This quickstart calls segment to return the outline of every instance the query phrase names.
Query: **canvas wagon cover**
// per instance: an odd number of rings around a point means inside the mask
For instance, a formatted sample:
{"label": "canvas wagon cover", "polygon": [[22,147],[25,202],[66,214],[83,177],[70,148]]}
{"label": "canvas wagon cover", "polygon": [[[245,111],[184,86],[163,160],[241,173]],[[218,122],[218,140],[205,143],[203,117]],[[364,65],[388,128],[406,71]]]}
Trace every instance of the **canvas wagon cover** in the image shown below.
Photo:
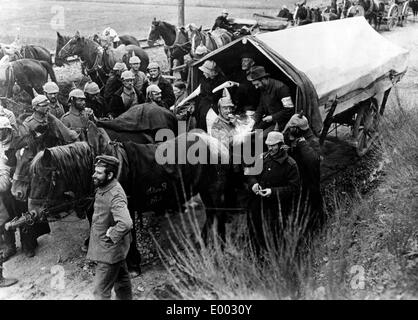
{"label": "canvas wagon cover", "polygon": [[408,51],[394,44],[375,31],[362,16],[320,23],[314,23],[284,30],[256,35],[257,39],[277,53],[306,75],[313,84],[315,88],[321,103],[326,102],[328,98],[341,97],[357,89],[365,88],[379,78],[386,75],[391,71],[398,73],[406,72],[407,66]]}

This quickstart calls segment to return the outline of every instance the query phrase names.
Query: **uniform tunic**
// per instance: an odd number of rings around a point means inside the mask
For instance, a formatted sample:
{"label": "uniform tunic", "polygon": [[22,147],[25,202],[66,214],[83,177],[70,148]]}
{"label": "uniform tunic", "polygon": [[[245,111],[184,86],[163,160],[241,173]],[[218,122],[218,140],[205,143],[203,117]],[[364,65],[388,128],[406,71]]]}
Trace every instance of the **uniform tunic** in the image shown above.
{"label": "uniform tunic", "polygon": [[[89,247],[87,255],[87,259],[110,264],[114,264],[126,259],[129,249],[131,241],[131,235],[130,231],[134,225],[127,207],[127,198],[125,193],[118,181],[115,179],[107,185],[103,187],[99,187],[96,191],[90,236]],[[106,237],[106,232],[110,227],[110,236]]]}
{"label": "uniform tunic", "polygon": [[[293,213],[292,208],[297,201],[297,196],[300,184],[298,167],[294,159],[288,156],[286,152],[282,155],[277,155],[272,156],[268,153],[264,153],[257,161],[263,161],[263,168],[261,174],[257,176],[249,176],[249,183],[250,190],[255,183],[259,183],[261,189],[272,188],[272,194],[268,197],[263,197],[252,192],[252,196],[249,215],[247,221],[250,232],[250,236],[257,252],[262,247],[266,246],[264,238],[265,234],[263,227],[263,222],[272,228],[267,236],[272,235],[275,237],[280,237],[280,230],[285,227],[287,218]],[[279,219],[281,213],[283,220]]]}
{"label": "uniform tunic", "polygon": [[134,74],[135,78],[134,80],[134,84],[133,84],[137,91],[142,92],[144,85],[146,85],[146,84],[148,80],[144,72],[140,71],[134,71],[133,69],[129,70]]}
{"label": "uniform tunic", "polygon": [[88,119],[82,112],[76,113],[75,111],[71,110],[69,112],[65,113],[61,120],[64,125],[80,134],[80,140],[82,141],[86,141],[87,139],[86,132],[89,124],[89,120]]}
{"label": "uniform tunic", "polygon": [[58,100],[55,104],[50,103],[49,106],[50,107],[49,112],[53,115],[58,119],[62,119],[61,118],[65,113],[64,109],[62,105]]}
{"label": "uniform tunic", "polygon": [[23,124],[29,131],[33,132],[37,132],[44,131],[40,128],[46,128],[48,124],[47,117],[41,120],[36,119],[33,113],[32,115],[28,117],[24,120]]}
{"label": "uniform tunic", "polygon": [[[279,126],[279,131],[282,131],[289,120],[295,111],[294,106],[283,104],[282,99],[291,96],[290,88],[282,82],[276,79],[268,78],[268,82],[267,87],[261,90],[259,104],[255,113],[254,116],[255,123],[254,128],[259,129],[266,129],[270,126],[274,126],[277,122]],[[262,121],[262,118],[270,115],[273,117],[273,122],[267,123]]]}

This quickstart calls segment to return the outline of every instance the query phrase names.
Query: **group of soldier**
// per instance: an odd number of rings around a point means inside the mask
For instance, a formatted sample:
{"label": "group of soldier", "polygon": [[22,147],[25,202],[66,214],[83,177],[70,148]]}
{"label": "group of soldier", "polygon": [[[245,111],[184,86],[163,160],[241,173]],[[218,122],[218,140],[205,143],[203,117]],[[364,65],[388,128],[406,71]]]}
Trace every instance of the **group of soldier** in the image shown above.
{"label": "group of soldier", "polygon": [[[323,217],[322,200],[320,189],[320,150],[318,141],[309,126],[308,119],[300,114],[296,114],[290,88],[283,82],[270,76],[263,66],[256,65],[254,55],[246,52],[241,55],[241,68],[229,75],[225,75],[215,61],[207,60],[199,67],[203,75],[200,85],[200,92],[196,99],[192,113],[196,119],[196,126],[216,138],[229,147],[237,130],[237,115],[254,113],[254,130],[261,128],[267,151],[256,160],[262,162],[262,173],[247,177],[247,190],[250,194],[248,221],[249,234],[255,251],[261,256],[269,236],[264,227],[266,223],[273,227],[274,237],[279,237],[289,218],[297,215],[298,222],[306,226],[301,238],[308,237],[317,229]],[[148,75],[139,70],[140,59],[134,56],[129,59],[130,71],[124,63],[116,63],[110,76],[102,91],[94,81],[86,83],[83,90],[74,88],[69,94],[69,109],[66,113],[64,107],[58,100],[59,88],[56,83],[48,82],[43,86],[44,93],[36,95],[32,102],[33,114],[22,123],[30,131],[40,133],[47,128],[48,115],[52,115],[74,132],[79,140],[86,140],[86,131],[90,120],[116,118],[133,106],[146,102],[153,103],[156,108],[172,109],[178,115],[181,103],[187,96],[185,83],[178,81],[173,85],[163,76],[157,63],[151,62],[148,67]],[[97,298],[109,298],[112,285],[122,288],[121,298],[131,298],[130,284],[125,262],[127,238],[131,223],[126,205],[126,196],[115,178],[119,159],[106,156],[97,158],[96,170],[93,176],[96,186],[101,193],[96,195],[96,199],[107,195],[102,208],[95,207],[95,215],[100,216],[101,222],[109,225],[101,231],[109,243],[113,244],[109,260],[104,262],[97,257],[98,242],[104,241],[93,232],[87,249],[89,257],[101,263],[97,273],[95,289]],[[3,107],[0,111],[0,129],[3,152],[10,140],[10,132],[17,129],[14,114]],[[10,168],[0,163],[1,177],[0,192],[5,192],[10,186]],[[3,241],[6,247],[5,259],[17,253],[15,243],[7,243],[8,239],[3,231]],[[224,190],[226,202],[234,193],[234,184]],[[233,94],[225,94],[228,90],[213,92],[220,85],[231,88]],[[243,174],[237,166],[230,166],[234,174]],[[30,257],[35,254],[36,244],[26,253]],[[0,212],[7,212],[0,197]],[[8,219],[0,216],[0,228]],[[94,224],[98,220],[93,217],[92,231],[96,228]],[[120,214],[123,216],[108,218],[113,214]],[[113,210],[115,205],[119,210]],[[112,226],[111,221],[117,222]]]}

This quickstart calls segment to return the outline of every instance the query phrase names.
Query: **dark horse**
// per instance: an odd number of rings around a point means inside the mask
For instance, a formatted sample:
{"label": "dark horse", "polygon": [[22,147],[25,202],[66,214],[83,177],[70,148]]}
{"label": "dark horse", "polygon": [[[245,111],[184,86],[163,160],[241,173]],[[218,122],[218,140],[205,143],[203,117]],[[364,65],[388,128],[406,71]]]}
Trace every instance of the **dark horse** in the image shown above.
{"label": "dark horse", "polygon": [[[217,181],[217,173],[216,166],[209,163],[221,163],[222,158],[228,157],[227,150],[213,138],[204,133],[190,133],[181,135],[161,144],[138,144],[130,142],[119,144],[105,144],[96,149],[85,142],[79,142],[47,149],[37,154],[34,159],[31,166],[31,186],[37,186],[31,188],[29,196],[29,211],[38,214],[48,206],[64,203],[67,194],[73,194],[76,200],[92,196],[94,188],[90,177],[93,171],[95,155],[104,153],[110,154],[122,159],[122,163],[118,178],[128,196],[128,206],[135,223],[135,211],[140,213],[151,210],[155,212],[160,212],[165,209],[173,209],[177,211],[182,204],[193,195],[199,193],[207,209],[206,213],[207,217],[204,227],[204,236],[209,234],[212,225],[217,224],[221,237],[225,239],[225,221],[224,216],[213,209],[219,206],[216,199],[220,199],[216,191]],[[140,256],[137,247],[135,230],[133,230],[133,238],[127,260],[130,269],[140,264]],[[179,161],[183,154],[184,162]]]}
{"label": "dark horse", "polygon": [[[166,54],[170,69],[170,73],[172,76],[172,69],[178,65],[184,65],[184,56],[189,53],[191,48],[191,44],[189,40],[188,35],[184,27],[178,28],[171,24],[167,22],[163,21],[157,21],[155,17],[151,25],[149,34],[147,40],[149,46],[153,46],[156,41],[162,38],[165,44],[164,49]],[[181,74],[183,80],[186,80],[187,76],[187,71],[183,71]]]}
{"label": "dark horse", "polygon": [[116,62],[124,62],[128,66],[129,57],[132,56],[132,52],[135,52],[135,55],[139,57],[141,61],[140,69],[145,72],[150,61],[149,60],[148,54],[140,47],[133,45],[120,45],[117,49],[109,48],[104,51],[100,45],[94,41],[84,37],[81,37],[78,31],[77,31],[74,37],[71,38],[61,49],[58,54],[59,58],[64,59],[70,56],[75,55],[79,56],[86,66],[86,71],[88,75],[90,75],[93,81],[102,86],[106,83],[109,74]]}
{"label": "dark horse", "polygon": [[33,90],[34,88],[38,93],[43,91],[42,87],[48,80],[48,74],[52,81],[56,82],[56,77],[52,65],[47,62],[30,59],[21,59],[10,62],[9,66],[5,70],[5,79],[6,97],[13,97],[13,92],[12,92],[15,82],[30,95],[31,99],[34,97]]}
{"label": "dark horse", "polygon": [[[49,50],[41,46],[37,45],[22,45],[20,49],[21,50],[17,50],[12,54],[11,61],[14,61],[20,59],[33,59],[35,60],[44,61],[48,63],[52,66],[52,58],[51,54]],[[4,51],[2,49],[0,58],[4,55]]]}
{"label": "dark horse", "polygon": [[[59,51],[70,41],[72,37],[70,36],[61,35],[58,31],[57,34],[56,48],[55,55],[55,64],[60,67],[66,62],[62,59],[58,57]],[[123,36],[119,36],[120,41],[119,42],[119,46],[120,44],[127,45],[135,45],[139,47],[141,47],[139,42],[135,37],[128,35],[121,35]],[[95,34],[93,37],[93,41],[94,41],[100,45],[100,39],[99,35]]]}

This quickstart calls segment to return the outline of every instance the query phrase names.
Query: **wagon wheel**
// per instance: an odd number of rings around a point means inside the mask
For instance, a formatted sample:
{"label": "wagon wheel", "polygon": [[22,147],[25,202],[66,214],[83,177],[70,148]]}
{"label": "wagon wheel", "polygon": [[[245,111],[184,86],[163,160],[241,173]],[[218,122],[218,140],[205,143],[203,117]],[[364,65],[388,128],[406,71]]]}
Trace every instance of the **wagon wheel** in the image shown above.
{"label": "wagon wheel", "polygon": [[364,6],[358,5],[353,5],[348,9],[347,13],[347,17],[352,17],[363,16],[365,15],[365,11],[363,7]]}
{"label": "wagon wheel", "polygon": [[392,30],[396,25],[398,21],[399,10],[397,5],[396,4],[392,4],[388,11],[387,20],[387,24],[388,30]]}
{"label": "wagon wheel", "polygon": [[402,10],[402,23],[407,23],[408,19],[408,17],[412,17],[413,13],[412,14],[412,10],[409,4],[410,1],[406,1],[403,5]]}
{"label": "wagon wheel", "polygon": [[353,137],[356,141],[356,149],[357,155],[361,157],[366,154],[378,136],[378,126],[380,117],[378,105],[376,99],[371,99],[360,107],[356,117],[355,122],[353,128]]}

